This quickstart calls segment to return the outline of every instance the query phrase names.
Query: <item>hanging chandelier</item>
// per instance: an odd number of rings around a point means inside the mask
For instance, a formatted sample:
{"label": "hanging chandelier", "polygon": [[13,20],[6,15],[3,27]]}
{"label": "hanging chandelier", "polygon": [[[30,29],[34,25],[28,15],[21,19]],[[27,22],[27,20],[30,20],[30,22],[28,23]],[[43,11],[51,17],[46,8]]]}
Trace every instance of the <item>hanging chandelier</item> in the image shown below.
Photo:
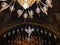
{"label": "hanging chandelier", "polygon": [[[34,15],[34,13],[37,13],[39,17],[41,12],[42,11],[45,15],[48,15],[48,12],[47,11],[48,11],[48,8],[52,8],[52,0],[12,0],[10,3],[10,4],[7,4],[6,2],[2,2],[1,5],[2,8],[0,9],[0,12],[1,12],[7,9],[7,8],[9,8],[10,14],[11,15],[11,13],[13,13],[15,11],[16,8],[15,8],[15,3],[17,1],[21,7],[23,8],[23,10],[19,9],[16,11],[18,15],[18,18],[20,18],[22,14],[23,16],[26,19],[30,17],[31,19],[33,19],[33,15]],[[31,9],[30,11],[29,8],[31,8],[34,5],[34,3],[36,3],[36,9],[33,10]],[[27,12],[25,12],[24,14],[23,13],[25,10],[27,10]],[[12,4],[12,3],[14,3]],[[28,10],[27,9],[28,9]]]}

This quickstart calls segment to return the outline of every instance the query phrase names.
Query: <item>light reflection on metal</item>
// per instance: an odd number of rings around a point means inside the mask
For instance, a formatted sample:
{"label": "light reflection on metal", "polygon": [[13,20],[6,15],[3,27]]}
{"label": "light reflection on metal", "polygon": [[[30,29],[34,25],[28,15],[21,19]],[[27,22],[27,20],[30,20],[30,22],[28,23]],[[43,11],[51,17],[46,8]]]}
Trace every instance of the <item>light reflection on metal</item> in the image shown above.
{"label": "light reflection on metal", "polygon": [[17,0],[20,5],[25,9],[29,8],[30,7],[34,4],[36,0]]}

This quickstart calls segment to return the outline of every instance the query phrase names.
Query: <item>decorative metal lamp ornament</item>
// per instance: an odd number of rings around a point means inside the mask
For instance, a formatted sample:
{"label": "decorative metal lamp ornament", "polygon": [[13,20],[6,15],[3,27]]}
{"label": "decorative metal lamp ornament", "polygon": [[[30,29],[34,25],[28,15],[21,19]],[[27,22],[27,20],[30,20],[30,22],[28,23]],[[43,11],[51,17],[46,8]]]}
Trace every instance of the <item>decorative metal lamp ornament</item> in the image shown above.
{"label": "decorative metal lamp ornament", "polygon": [[26,13],[24,13],[23,17],[24,15],[24,19],[27,19],[28,18],[28,14]]}
{"label": "decorative metal lamp ornament", "polygon": [[14,5],[13,5],[9,7],[10,12],[10,16],[11,14],[15,9]]}
{"label": "decorative metal lamp ornament", "polygon": [[3,2],[2,4],[1,2],[1,7],[4,8],[8,5],[7,3]]}
{"label": "decorative metal lamp ornament", "polygon": [[30,18],[33,19],[34,12],[32,11],[34,10],[30,10],[29,13]]}
{"label": "decorative metal lamp ornament", "polygon": [[17,10],[18,18],[23,14],[23,11],[21,10]]}
{"label": "decorative metal lamp ornament", "polygon": [[[23,10],[19,9],[16,11],[18,15],[18,18],[20,18],[20,16],[23,14],[23,16],[26,19],[26,18],[30,18],[33,19],[33,16],[35,11],[38,14],[38,16],[40,16],[41,10],[44,14],[48,15],[47,11],[48,11],[49,6],[50,8],[52,8],[52,0],[45,0],[45,3],[44,4],[42,0],[12,0],[10,3],[10,4],[7,4],[6,2],[4,2],[1,5],[2,8],[0,9],[0,12],[4,11],[5,9],[7,9],[8,7],[11,7],[9,9],[10,10],[10,15],[15,10],[15,7],[14,7],[15,3],[17,1],[21,7],[22,6]],[[31,8],[36,1],[36,5],[37,5],[36,9],[34,9],[34,11],[31,9],[29,10],[29,8]],[[25,11],[25,13],[23,14],[23,12]],[[41,5],[43,5],[43,7]],[[26,12],[26,10],[28,11]],[[12,3],[14,3],[12,4]],[[11,5],[13,5],[11,6]],[[28,10],[27,9],[28,9]]]}
{"label": "decorative metal lamp ornament", "polygon": [[17,0],[20,5],[25,9],[29,8],[30,7],[34,4],[36,0]]}
{"label": "decorative metal lamp ornament", "polygon": [[37,7],[36,10],[36,12],[40,18],[40,13],[41,11],[39,7]]}

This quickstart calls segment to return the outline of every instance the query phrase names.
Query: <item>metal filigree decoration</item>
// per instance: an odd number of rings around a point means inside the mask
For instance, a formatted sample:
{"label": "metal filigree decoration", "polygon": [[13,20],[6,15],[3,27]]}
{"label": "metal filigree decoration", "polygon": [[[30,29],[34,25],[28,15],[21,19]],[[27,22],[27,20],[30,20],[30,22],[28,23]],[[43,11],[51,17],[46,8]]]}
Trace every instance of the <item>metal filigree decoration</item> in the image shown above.
{"label": "metal filigree decoration", "polygon": [[[25,28],[24,26],[19,27],[21,26],[15,27],[12,28],[14,29],[10,29],[10,31],[5,32],[2,37],[3,38],[2,42],[6,42],[1,44],[4,45],[2,44],[6,45],[4,44],[8,45],[6,44],[11,45],[16,45],[14,44],[19,45],[48,45],[46,44],[51,45],[53,45],[55,42],[57,38],[55,34],[54,34],[50,31],[48,31],[48,29],[46,29],[43,27],[44,28],[38,27],[35,25],[34,26],[28,25],[30,26],[26,25],[25,24]],[[6,41],[6,39],[7,39],[7,40]]]}
{"label": "metal filigree decoration", "polygon": [[[12,0],[10,3],[10,4],[7,4],[6,2],[4,2],[1,5],[2,8],[0,9],[0,12],[4,11],[6,9],[9,7],[9,10],[10,10],[10,15],[11,15],[11,13],[13,13],[14,10],[15,10],[15,7],[14,6],[16,1],[19,3],[20,6],[22,6],[23,10],[19,9],[16,11],[18,15],[18,18],[20,18],[21,15],[23,15],[24,19],[30,18],[33,19],[33,16],[35,12],[38,14],[38,16],[40,16],[41,10],[45,15],[48,15],[47,11],[48,11],[48,9],[49,7],[52,8],[52,0]],[[30,11],[29,8],[31,8],[33,6],[33,4],[35,4],[36,3],[36,8],[33,10],[31,9]],[[23,14],[24,11],[25,13]],[[13,3],[13,4],[12,4]],[[27,9],[28,9],[28,10]],[[27,11],[26,11],[27,10]]]}

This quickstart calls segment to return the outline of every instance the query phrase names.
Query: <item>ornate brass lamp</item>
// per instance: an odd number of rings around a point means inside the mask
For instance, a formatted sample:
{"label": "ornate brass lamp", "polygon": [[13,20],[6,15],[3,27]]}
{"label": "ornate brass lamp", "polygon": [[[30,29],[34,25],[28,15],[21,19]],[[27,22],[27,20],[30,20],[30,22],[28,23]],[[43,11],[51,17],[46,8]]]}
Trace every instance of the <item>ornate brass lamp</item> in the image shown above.
{"label": "ornate brass lamp", "polygon": [[[33,16],[35,11],[38,14],[38,16],[40,16],[40,12],[42,11],[44,14],[48,15],[47,11],[48,11],[48,9],[49,7],[52,8],[52,0],[46,0],[43,2],[43,0],[13,0],[10,2],[10,4],[7,4],[6,2],[4,2],[1,5],[2,8],[0,9],[0,12],[4,11],[5,9],[7,9],[8,7],[11,7],[9,9],[10,10],[10,16],[12,12],[14,12],[15,9],[15,6],[14,6],[16,1],[19,3],[20,6],[22,6],[23,10],[20,9],[16,10],[18,15],[18,19],[21,15],[24,15],[24,18],[26,19],[30,17],[31,19],[33,19]],[[37,5],[36,8],[34,9],[34,11],[32,9],[30,10],[29,9],[35,4],[36,5]],[[23,12],[26,12],[23,14]],[[41,5],[43,5],[42,7]],[[19,12],[18,10],[20,10]],[[27,12],[25,10],[27,10]],[[44,2],[46,2],[44,3]],[[13,4],[12,4],[13,3]],[[36,3],[36,4],[35,3]],[[12,5],[12,6],[11,5]],[[28,9],[28,10],[27,9]],[[28,13],[28,14],[27,14]],[[28,16],[28,17],[27,17]]]}

